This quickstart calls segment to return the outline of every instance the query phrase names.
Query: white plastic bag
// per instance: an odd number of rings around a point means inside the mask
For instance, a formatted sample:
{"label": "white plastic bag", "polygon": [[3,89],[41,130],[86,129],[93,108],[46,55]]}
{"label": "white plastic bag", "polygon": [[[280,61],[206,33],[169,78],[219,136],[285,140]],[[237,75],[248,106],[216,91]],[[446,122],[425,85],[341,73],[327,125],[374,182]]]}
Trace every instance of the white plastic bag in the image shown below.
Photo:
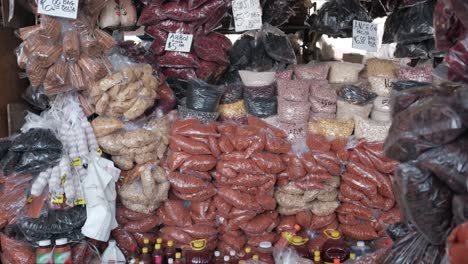
{"label": "white plastic bag", "polygon": [[115,240],[111,239],[109,242],[108,246],[104,252],[102,256],[101,264],[112,264],[110,263],[119,264],[125,264],[126,262],[125,256],[124,256],[122,252],[118,247]]}

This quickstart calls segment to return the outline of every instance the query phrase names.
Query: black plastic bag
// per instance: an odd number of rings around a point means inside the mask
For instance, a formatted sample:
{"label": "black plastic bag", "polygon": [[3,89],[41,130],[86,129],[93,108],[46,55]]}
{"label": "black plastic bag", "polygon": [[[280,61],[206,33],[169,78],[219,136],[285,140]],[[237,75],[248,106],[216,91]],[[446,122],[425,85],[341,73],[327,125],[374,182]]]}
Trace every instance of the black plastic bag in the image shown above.
{"label": "black plastic bag", "polygon": [[262,22],[270,24],[274,26],[280,26],[286,23],[295,13],[293,7],[298,3],[294,1],[282,0],[266,0],[262,8]]}
{"label": "black plastic bag", "polygon": [[406,223],[393,223],[395,224],[390,224],[386,229],[386,233],[390,238],[392,241],[396,241],[406,236],[410,230],[409,229]]}
{"label": "black plastic bag", "polygon": [[44,87],[34,88],[30,85],[22,95],[22,98],[34,107],[40,110],[46,110],[49,106],[49,99],[45,94],[43,88]]}
{"label": "black plastic bag", "polygon": [[10,146],[11,148],[12,143],[13,142],[7,139],[3,139],[5,140],[0,140],[0,160],[8,153]]}
{"label": "black plastic bag", "polygon": [[248,33],[244,33],[233,45],[230,51],[230,63],[232,70],[229,71],[234,71],[246,69],[250,67],[252,62],[252,58],[253,52],[255,45],[255,37]]}
{"label": "black plastic bag", "polygon": [[287,35],[282,31],[277,28],[272,26],[269,24],[264,24],[262,27],[262,39],[265,50],[268,55],[276,61],[288,64],[295,64],[297,63],[295,54],[291,44]]}
{"label": "black plastic bag", "polygon": [[467,184],[468,176],[468,134],[467,136],[461,137],[449,144],[424,152],[418,159],[418,165],[423,168],[429,170],[448,186],[453,191],[460,194],[468,194],[468,188]]}
{"label": "black plastic bag", "polygon": [[86,209],[81,206],[77,206],[70,209],[62,210],[49,210],[46,216],[42,216],[36,219],[25,217],[21,219],[14,225],[10,225],[8,232],[10,234],[15,234],[15,237],[19,238],[23,238],[32,243],[42,240],[54,238],[59,238],[71,236],[70,238],[79,237],[76,233],[76,231],[80,231],[86,220]]}
{"label": "black plastic bag", "polygon": [[266,50],[266,45],[264,41],[263,40],[263,35],[262,31],[258,31],[256,34],[255,39],[256,40],[251,43],[254,45],[252,51],[251,56],[251,64],[247,69],[261,72],[264,71],[269,71],[274,67],[275,63],[274,58],[270,57]]}
{"label": "black plastic bag", "polygon": [[445,246],[441,246],[431,245],[421,234],[416,231],[412,231],[407,235],[393,244],[391,249],[386,253],[382,264],[408,264],[412,263],[425,264],[440,264],[445,254]]}
{"label": "black plastic bag", "polygon": [[322,33],[334,37],[348,38],[352,37],[353,20],[356,20],[368,22],[372,21],[366,9],[356,0],[332,0],[327,2],[318,10],[318,14],[312,17],[309,21],[311,28],[314,32]]}
{"label": "black plastic bag", "polygon": [[50,151],[56,150],[61,151],[62,147],[62,143],[57,139],[51,130],[47,129],[38,128],[34,128],[29,130],[25,133],[20,134],[17,138],[15,138],[9,151],[20,152],[41,151],[52,150]]}
{"label": "black plastic bag", "polygon": [[385,23],[385,26],[382,43],[384,44],[393,43],[415,43],[430,39],[434,37],[433,16],[436,0],[429,0],[410,7],[397,9],[393,13],[389,15]]}
{"label": "black plastic bag", "polygon": [[260,118],[264,118],[278,114],[277,113],[277,108],[278,106],[277,97],[265,98],[260,98],[244,97],[247,112],[253,116]]}
{"label": "black plastic bag", "polygon": [[403,163],[396,169],[395,174],[396,183],[395,186],[395,192],[398,196],[400,206],[401,206],[407,220],[413,224],[428,242],[435,245],[440,245],[444,244],[451,226],[452,218],[452,193],[449,188],[429,171],[418,167],[416,162]]}
{"label": "black plastic bag", "polygon": [[0,168],[1,168],[4,175],[7,176],[14,174],[15,172],[16,167],[22,156],[22,153],[18,152],[10,152],[6,153],[0,162]]}
{"label": "black plastic bag", "polygon": [[455,195],[453,196],[452,205],[452,209],[454,217],[454,221],[456,225],[462,224],[464,222],[468,220],[468,195],[464,194],[466,195]]}
{"label": "black plastic bag", "polygon": [[188,86],[188,85],[187,81],[176,78],[169,77],[166,81],[170,88],[172,89],[177,100],[177,104],[180,104],[181,100],[186,97]]}
{"label": "black plastic bag", "polygon": [[33,173],[42,171],[57,164],[62,154],[62,144],[55,136],[51,130],[39,128],[33,128],[15,138],[12,142],[8,152],[0,161],[0,167],[5,175],[11,175],[17,173]]}
{"label": "black plastic bag", "polygon": [[218,82],[219,85],[224,85],[225,87],[224,92],[220,100],[220,104],[228,104],[233,103],[242,99],[243,95],[243,85],[241,79],[237,70],[233,71],[229,71],[224,74],[223,75]]}
{"label": "black plastic bag", "polygon": [[463,125],[461,118],[455,107],[453,98],[438,96],[434,96],[418,100],[405,110],[398,113],[393,117],[393,121],[384,145],[385,154],[392,159],[400,161],[405,161],[417,159],[420,154],[429,149],[451,142],[464,132],[467,129]]}
{"label": "black plastic bag", "polygon": [[365,105],[371,103],[377,96],[378,95],[368,90],[352,85],[345,85],[337,91],[337,95],[343,100],[349,103],[357,105]]}
{"label": "black plastic bag", "polygon": [[187,97],[186,106],[188,109],[206,112],[215,112],[219,104],[220,99],[223,93],[223,88],[217,86],[211,85],[201,80],[193,79],[188,81]]}
{"label": "black plastic bag", "polygon": [[430,39],[421,42],[404,44],[402,43],[398,43],[395,50],[394,55],[397,58],[419,58],[426,59],[430,58],[433,53],[436,52],[435,47],[435,41],[434,39]]}

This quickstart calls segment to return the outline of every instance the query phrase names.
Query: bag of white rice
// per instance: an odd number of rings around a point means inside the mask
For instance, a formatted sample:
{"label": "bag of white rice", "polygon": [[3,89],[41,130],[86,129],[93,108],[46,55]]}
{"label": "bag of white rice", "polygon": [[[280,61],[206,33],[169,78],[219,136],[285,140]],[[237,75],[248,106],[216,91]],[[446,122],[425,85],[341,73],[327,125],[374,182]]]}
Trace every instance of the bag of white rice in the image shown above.
{"label": "bag of white rice", "polygon": [[278,116],[280,121],[285,123],[294,124],[303,124],[308,122],[310,110],[310,102],[299,102],[289,101],[278,97]]}
{"label": "bag of white rice", "polygon": [[338,100],[337,103],[337,119],[340,120],[350,120],[354,118],[354,116],[360,116],[358,117],[368,118],[369,115],[372,109],[373,104],[358,105],[352,104],[342,100]]}
{"label": "bag of white rice", "polygon": [[354,133],[357,138],[362,138],[370,142],[377,141],[384,141],[386,138],[392,122],[381,122],[372,120],[367,118],[363,118],[359,116],[354,116],[355,125],[355,129]]}
{"label": "bag of white rice", "polygon": [[258,72],[243,70],[239,70],[239,74],[242,81],[245,86],[267,86],[273,83],[275,80],[276,73],[274,72]]}
{"label": "bag of white rice", "polygon": [[333,62],[330,67],[329,78],[329,82],[332,83],[354,83],[358,82],[359,78],[359,72],[364,68],[363,64],[344,62]]}
{"label": "bag of white rice", "polygon": [[368,76],[368,81],[370,85],[370,90],[380,96],[389,96],[391,92],[393,82],[397,81],[397,79],[392,78],[392,79],[380,77],[378,77]]}

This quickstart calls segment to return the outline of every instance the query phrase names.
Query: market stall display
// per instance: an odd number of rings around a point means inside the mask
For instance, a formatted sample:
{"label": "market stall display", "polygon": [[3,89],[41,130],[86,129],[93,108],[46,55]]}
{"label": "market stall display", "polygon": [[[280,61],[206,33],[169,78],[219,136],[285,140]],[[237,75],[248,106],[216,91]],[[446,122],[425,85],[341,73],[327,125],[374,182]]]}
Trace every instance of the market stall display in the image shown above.
{"label": "market stall display", "polygon": [[[337,0],[328,1],[306,21],[315,32],[298,32],[285,23],[294,12],[293,5],[312,7],[311,3],[271,0],[260,0],[263,25],[242,34],[233,44],[225,33],[237,28],[226,28],[232,2],[225,0],[137,1],[80,1],[76,19],[38,14],[38,23],[15,31],[22,42],[15,51],[18,64],[31,83],[23,97],[40,112],[27,114],[21,132],[0,140],[0,262],[16,264],[39,262],[70,263],[118,262],[125,258],[128,263],[268,263],[402,263],[445,264],[462,262],[467,216],[468,89],[465,84],[445,80],[465,81],[466,33],[467,21],[463,14],[468,8],[461,0],[383,0],[378,3]],[[367,22],[385,12],[388,16],[382,42],[397,43],[394,55],[387,58],[383,50],[354,64],[353,56],[347,56],[346,61],[322,61],[318,53],[313,62],[304,61],[309,39],[314,43],[324,34],[333,37],[352,37],[354,19]],[[147,33],[137,41],[124,30],[136,30]],[[434,71],[441,55],[436,49],[446,52],[445,61]],[[232,14],[234,20],[246,18],[254,13]]]}

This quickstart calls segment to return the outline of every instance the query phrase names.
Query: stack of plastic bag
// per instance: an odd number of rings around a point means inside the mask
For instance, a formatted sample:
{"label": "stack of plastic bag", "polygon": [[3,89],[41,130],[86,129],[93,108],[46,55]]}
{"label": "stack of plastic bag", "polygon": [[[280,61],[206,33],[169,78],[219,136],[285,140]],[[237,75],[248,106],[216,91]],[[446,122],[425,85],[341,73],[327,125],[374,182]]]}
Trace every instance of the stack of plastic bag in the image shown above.
{"label": "stack of plastic bag", "polygon": [[385,230],[388,225],[401,222],[401,214],[400,209],[396,204],[391,180],[395,169],[398,165],[398,162],[393,161],[383,156],[383,144],[378,142],[370,143],[360,140],[358,141],[351,139],[344,148],[340,149],[340,157],[345,164],[345,169],[341,176],[341,180],[339,198],[342,203],[337,210],[340,224],[340,230],[348,237],[357,240],[372,240],[381,237],[386,236]]}
{"label": "stack of plastic bag", "polygon": [[279,222],[279,218],[273,193],[276,182],[277,176],[286,169],[280,155],[288,152],[291,148],[286,139],[286,134],[280,130],[258,119],[248,117],[248,125],[241,126],[231,123],[224,123],[218,126],[221,136],[219,140],[219,146],[222,153],[217,165],[216,170],[213,174],[218,192],[214,199],[217,209],[219,228],[221,234],[219,248],[222,252],[227,253],[232,249],[240,253],[244,246],[257,247],[262,242],[267,241],[273,243],[279,238],[273,231]]}

